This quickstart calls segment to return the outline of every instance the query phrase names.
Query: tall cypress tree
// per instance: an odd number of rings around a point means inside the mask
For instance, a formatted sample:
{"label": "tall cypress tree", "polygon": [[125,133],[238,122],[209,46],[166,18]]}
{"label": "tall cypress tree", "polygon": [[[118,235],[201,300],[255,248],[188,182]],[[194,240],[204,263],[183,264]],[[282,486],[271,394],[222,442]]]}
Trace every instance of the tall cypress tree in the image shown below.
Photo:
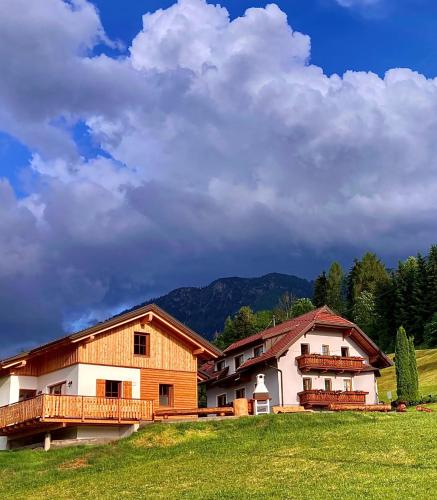
{"label": "tall cypress tree", "polygon": [[410,357],[410,349],[408,340],[405,329],[401,326],[398,330],[396,335],[395,356],[396,379],[397,383],[397,392],[398,400],[406,401],[406,402],[410,401],[412,392],[411,370]]}
{"label": "tall cypress tree", "polygon": [[409,350],[409,356],[410,370],[411,384],[410,397],[409,401],[417,401],[419,397],[419,383],[417,366],[416,355],[414,344],[414,338],[410,336],[408,340]]}
{"label": "tall cypress tree", "polygon": [[314,288],[313,303],[316,307],[320,307],[327,304],[327,278],[324,270],[316,279],[314,283]]}

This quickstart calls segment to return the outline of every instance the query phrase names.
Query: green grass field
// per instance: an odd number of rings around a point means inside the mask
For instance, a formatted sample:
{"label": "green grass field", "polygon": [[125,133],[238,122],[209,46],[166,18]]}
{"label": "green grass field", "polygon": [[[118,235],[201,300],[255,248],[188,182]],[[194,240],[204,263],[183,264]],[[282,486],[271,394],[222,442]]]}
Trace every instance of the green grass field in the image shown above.
{"label": "green grass field", "polygon": [[[426,350],[420,350],[416,351],[417,364],[419,375],[419,390],[421,395],[437,394],[437,349],[428,349]],[[378,379],[378,388],[380,399],[385,400],[387,391],[392,391],[394,400],[396,397],[396,387],[395,366],[382,370],[380,379]],[[393,359],[393,354],[389,356]]]}
{"label": "green grass field", "polygon": [[108,498],[200,498],[204,499],[269,498],[333,499],[338,498],[394,499],[400,496],[408,498],[434,498],[437,481],[437,413],[427,414],[411,411],[405,414],[320,413],[268,416],[182,424],[156,424],[148,426],[130,438],[111,445],[96,447],[72,447],[48,452],[27,450],[0,453],[0,498],[39,499]]}

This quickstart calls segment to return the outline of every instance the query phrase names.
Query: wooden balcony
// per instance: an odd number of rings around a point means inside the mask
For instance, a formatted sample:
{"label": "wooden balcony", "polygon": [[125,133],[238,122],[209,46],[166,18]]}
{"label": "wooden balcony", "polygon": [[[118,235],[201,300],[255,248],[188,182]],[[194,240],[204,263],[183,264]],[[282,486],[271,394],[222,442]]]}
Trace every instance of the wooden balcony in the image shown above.
{"label": "wooden balcony", "polygon": [[314,406],[324,407],[334,403],[338,404],[357,405],[364,405],[366,402],[366,396],[369,392],[361,391],[336,391],[314,390],[307,390],[298,393],[300,404],[306,408],[310,408]]}
{"label": "wooden balcony", "polygon": [[319,371],[352,372],[359,372],[363,370],[364,366],[364,358],[360,357],[346,357],[325,355],[313,354],[305,354],[296,358],[298,364],[298,368],[302,371],[307,371],[314,370]]}
{"label": "wooden balcony", "polygon": [[31,399],[0,407],[0,435],[8,435],[15,432],[54,423],[69,424],[132,424],[144,420],[152,420],[153,414],[153,402],[150,400],[106,398],[86,396],[50,395],[43,394]]}

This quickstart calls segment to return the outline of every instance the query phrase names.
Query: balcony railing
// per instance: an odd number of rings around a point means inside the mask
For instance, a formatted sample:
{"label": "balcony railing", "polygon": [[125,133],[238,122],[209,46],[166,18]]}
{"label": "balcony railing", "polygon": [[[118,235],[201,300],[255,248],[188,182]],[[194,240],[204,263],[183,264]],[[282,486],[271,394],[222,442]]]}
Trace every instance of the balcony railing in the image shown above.
{"label": "balcony railing", "polygon": [[43,394],[36,397],[9,405],[0,407],[0,431],[7,432],[9,427],[14,427],[26,422],[42,422],[97,423],[113,422],[122,423],[131,423],[143,420],[151,420],[153,415],[153,404],[152,400],[106,398],[87,396],[49,395]]}
{"label": "balcony railing", "polygon": [[356,372],[363,370],[364,366],[364,358],[360,357],[348,357],[312,354],[305,354],[296,358],[298,364],[298,368],[302,371],[319,370],[323,371]]}
{"label": "balcony railing", "polygon": [[315,389],[303,391],[298,393],[301,405],[306,407],[317,406],[328,406],[332,403],[345,404],[355,404],[359,405],[365,404],[368,392],[362,391],[336,391],[314,390]]}

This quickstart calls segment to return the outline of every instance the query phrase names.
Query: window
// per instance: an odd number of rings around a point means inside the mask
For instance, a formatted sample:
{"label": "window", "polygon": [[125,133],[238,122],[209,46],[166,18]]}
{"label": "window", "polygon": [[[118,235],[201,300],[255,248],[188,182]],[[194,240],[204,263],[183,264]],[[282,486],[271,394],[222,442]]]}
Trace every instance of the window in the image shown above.
{"label": "window", "polygon": [[254,347],[254,357],[257,357],[263,354],[263,345],[258,346]]}
{"label": "window", "polygon": [[341,347],[341,356],[344,357],[348,357],[349,355],[349,349],[350,348],[342,346],[344,347]]}
{"label": "window", "polygon": [[217,407],[222,407],[227,405],[227,398],[226,394],[222,394],[217,396]]}
{"label": "window", "polygon": [[324,381],[324,385],[325,391],[332,391],[332,380],[329,378],[325,378]]}
{"label": "window", "polygon": [[225,367],[225,360],[221,360],[216,362],[215,370],[218,371],[220,371],[224,369]]}
{"label": "window", "polygon": [[173,387],[172,385],[164,384],[160,384],[159,387],[159,405],[162,406],[173,406]]}
{"label": "window", "polygon": [[24,401],[22,400],[30,399],[36,396],[36,390],[24,389],[20,389],[19,392],[19,401]]}
{"label": "window", "polygon": [[65,394],[66,390],[66,382],[64,381],[65,382],[58,383],[49,387],[49,394],[56,395],[60,395]]}
{"label": "window", "polygon": [[150,334],[146,333],[134,333],[134,354],[136,355],[149,356],[150,354]]}
{"label": "window", "polygon": [[312,386],[312,382],[311,378],[303,378],[303,390],[306,391],[311,390]]}
{"label": "window", "polygon": [[239,355],[234,358],[235,367],[235,371],[236,370],[242,365],[244,360],[243,355]]}
{"label": "window", "polygon": [[309,344],[301,344],[301,355],[305,355],[310,353]]}
{"label": "window", "polygon": [[120,398],[121,396],[121,381],[107,380],[105,382],[105,397],[108,398]]}
{"label": "window", "polygon": [[326,356],[330,354],[329,349],[329,345],[322,345],[322,355],[326,355]]}
{"label": "window", "polygon": [[235,395],[236,399],[241,398],[245,398],[245,388],[240,388],[235,391]]}
{"label": "window", "polygon": [[343,380],[344,384],[344,391],[352,391],[352,379],[345,379]]}

